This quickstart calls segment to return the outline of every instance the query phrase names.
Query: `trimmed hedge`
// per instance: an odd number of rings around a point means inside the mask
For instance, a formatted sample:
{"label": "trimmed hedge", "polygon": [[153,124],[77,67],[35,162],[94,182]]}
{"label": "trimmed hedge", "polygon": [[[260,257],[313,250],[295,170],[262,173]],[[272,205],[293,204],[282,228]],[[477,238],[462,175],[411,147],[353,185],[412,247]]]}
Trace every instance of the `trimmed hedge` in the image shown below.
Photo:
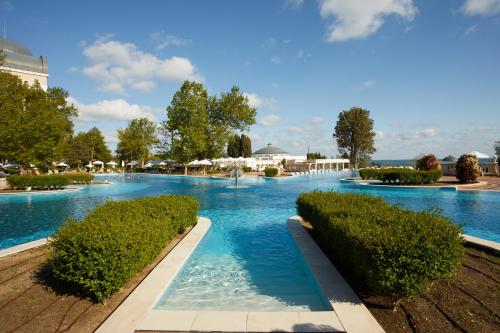
{"label": "trimmed hedge", "polygon": [[405,185],[426,184],[435,182],[442,177],[442,170],[416,171],[410,169],[400,168],[388,168],[386,169],[360,169],[359,172],[362,179],[367,180],[379,180],[385,183],[388,183]]}
{"label": "trimmed hedge", "polygon": [[460,182],[465,183],[472,183],[477,182],[478,177],[481,175],[481,172],[478,160],[474,155],[470,155],[464,154],[457,160],[456,165],[456,177]]}
{"label": "trimmed hedge", "polygon": [[266,177],[276,177],[278,174],[278,169],[274,167],[266,167],[264,171]]}
{"label": "trimmed hedge", "polygon": [[439,160],[435,155],[431,154],[424,156],[416,161],[416,166],[417,170],[428,171],[441,169],[441,166]]}
{"label": "trimmed hedge", "polygon": [[34,176],[30,175],[24,176],[8,176],[7,181],[10,187],[14,189],[25,189],[29,187],[33,189],[59,189],[65,186],[70,184],[70,178],[65,175],[60,175],[44,175]]}
{"label": "trimmed hedge", "polygon": [[94,175],[87,173],[68,173],[66,174],[65,174],[70,180],[71,183],[76,184],[90,184],[94,178]]}
{"label": "trimmed hedge", "polygon": [[445,279],[453,275],[463,254],[461,227],[452,223],[452,221],[436,212],[428,211],[415,212],[387,203],[381,198],[366,195],[316,191],[302,194],[297,199],[298,214],[313,225],[314,232],[341,269],[346,272],[367,292],[371,294],[399,297],[408,297],[417,295],[425,291],[434,280]]}
{"label": "trimmed hedge", "polygon": [[170,241],[187,227],[196,224],[199,205],[195,197],[172,195],[163,195],[156,197],[149,197],[128,201],[109,201],[89,213],[83,221],[70,220],[55,233],[51,242],[52,248],[49,258],[49,267],[56,278],[75,286],[79,290],[91,296],[97,301],[102,301],[117,291],[134,276],[155,259]]}

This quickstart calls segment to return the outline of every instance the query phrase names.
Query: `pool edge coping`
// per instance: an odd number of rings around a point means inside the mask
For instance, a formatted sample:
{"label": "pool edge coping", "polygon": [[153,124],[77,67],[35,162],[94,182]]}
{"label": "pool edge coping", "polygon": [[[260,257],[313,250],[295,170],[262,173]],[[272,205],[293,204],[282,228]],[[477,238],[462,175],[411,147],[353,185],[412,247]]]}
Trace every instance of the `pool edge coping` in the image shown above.
{"label": "pool edge coping", "polygon": [[342,324],[348,333],[377,332],[385,332],[382,327],[368,309],[333,265],[302,225],[302,218],[296,215],[289,218],[287,222],[288,228],[297,246],[301,252],[324,296],[327,298]]}
{"label": "pool edge coping", "polygon": [[203,217],[198,217],[197,223],[181,241],[174,246],[174,247],[122,302],[95,331],[96,333],[101,332],[133,332],[137,329],[137,325],[143,320],[145,316],[154,306],[163,293],[168,287],[196,248],[199,243],[208,231],[211,225],[210,219]]}

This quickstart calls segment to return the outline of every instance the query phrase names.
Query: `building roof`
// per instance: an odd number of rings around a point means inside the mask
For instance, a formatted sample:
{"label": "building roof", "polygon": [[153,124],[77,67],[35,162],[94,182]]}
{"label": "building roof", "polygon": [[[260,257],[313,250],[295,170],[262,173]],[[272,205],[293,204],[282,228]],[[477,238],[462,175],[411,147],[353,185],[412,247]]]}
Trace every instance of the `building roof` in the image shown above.
{"label": "building roof", "polygon": [[285,154],[287,155],[290,154],[286,151],[278,147],[274,147],[270,144],[267,145],[269,146],[260,149],[254,152],[253,154],[256,155],[281,155]]}
{"label": "building roof", "polygon": [[27,48],[20,44],[14,41],[2,38],[0,38],[0,50],[4,51],[6,57],[3,65],[1,66],[8,68],[21,70],[39,73],[44,74],[48,74],[48,69],[47,58],[42,56],[38,57],[33,56],[31,52]]}

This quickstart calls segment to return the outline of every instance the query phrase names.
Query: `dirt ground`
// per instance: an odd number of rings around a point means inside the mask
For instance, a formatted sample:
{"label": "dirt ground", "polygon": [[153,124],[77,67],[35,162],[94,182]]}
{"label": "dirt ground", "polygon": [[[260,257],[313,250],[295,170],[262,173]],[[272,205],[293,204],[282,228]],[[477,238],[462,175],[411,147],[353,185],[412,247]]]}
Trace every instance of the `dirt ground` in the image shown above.
{"label": "dirt ground", "polygon": [[121,303],[150,272],[188,232],[187,229],[183,234],[178,236],[167,246],[153,263],[149,265],[104,304],[96,304],[87,298],[76,295],[57,282],[52,280],[45,268],[47,245],[0,259],[0,333],[21,332],[93,332]]}
{"label": "dirt ground", "polygon": [[[488,253],[466,245],[464,258],[456,276],[449,281],[440,281],[434,284],[425,294],[410,300],[404,300],[396,311],[394,311],[394,301],[387,297],[377,297],[364,295],[354,284],[350,283],[348,276],[343,275],[376,319],[388,333],[425,332],[441,333],[456,332],[487,333],[500,332],[500,259],[497,253]],[[306,229],[311,230],[309,225],[305,224]]]}

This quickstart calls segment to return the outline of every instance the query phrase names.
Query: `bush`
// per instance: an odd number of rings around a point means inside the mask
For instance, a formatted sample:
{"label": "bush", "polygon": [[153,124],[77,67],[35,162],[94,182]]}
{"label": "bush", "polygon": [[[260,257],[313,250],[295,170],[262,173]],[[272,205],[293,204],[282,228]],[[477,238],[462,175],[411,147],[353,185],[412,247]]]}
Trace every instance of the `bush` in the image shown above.
{"label": "bush", "polygon": [[243,172],[251,172],[252,170],[252,168],[250,167],[243,167],[242,170],[243,168]]}
{"label": "bush", "polygon": [[441,168],[440,162],[436,156],[432,154],[428,155],[426,155],[416,161],[416,166],[417,170],[426,171],[436,170],[440,170]]}
{"label": "bush", "polygon": [[436,212],[426,211],[416,212],[388,204],[381,198],[365,195],[315,191],[301,194],[297,200],[297,209],[300,216],[313,225],[315,234],[341,269],[345,272],[368,293],[372,294],[399,297],[415,296],[427,290],[432,281],[447,278],[453,275],[463,254],[461,227],[453,224],[451,220]]}
{"label": "bush", "polygon": [[69,173],[65,174],[69,179],[72,184],[90,184],[94,178],[94,175],[86,173]]}
{"label": "bush", "polygon": [[91,296],[98,301],[102,301],[117,291],[135,275],[155,259],[169,242],[187,227],[196,223],[199,205],[194,197],[171,195],[164,195],[156,197],[149,197],[128,201],[110,201],[90,212],[81,223],[71,219],[55,233],[51,242],[52,250],[49,256],[49,266],[55,277],[74,286],[79,290]]}
{"label": "bush", "polygon": [[7,177],[7,181],[10,187],[14,189],[25,189],[29,187],[33,189],[59,189],[65,186],[70,184],[70,178],[66,175],[62,175],[56,174],[58,175],[31,176],[33,175],[21,176],[11,176]]}
{"label": "bush", "polygon": [[410,169],[400,168],[388,168],[386,169],[360,169],[359,171],[361,179],[368,180],[379,180],[385,183],[394,184],[407,185],[426,184],[435,182],[442,177],[442,170],[416,171]]}
{"label": "bush", "polygon": [[266,177],[276,177],[278,174],[278,169],[274,167],[266,167],[264,171]]}
{"label": "bush", "polygon": [[456,177],[460,182],[464,183],[468,183],[477,182],[477,180],[480,175],[480,169],[479,164],[477,159],[474,155],[470,155],[464,154],[457,160],[456,165]]}

